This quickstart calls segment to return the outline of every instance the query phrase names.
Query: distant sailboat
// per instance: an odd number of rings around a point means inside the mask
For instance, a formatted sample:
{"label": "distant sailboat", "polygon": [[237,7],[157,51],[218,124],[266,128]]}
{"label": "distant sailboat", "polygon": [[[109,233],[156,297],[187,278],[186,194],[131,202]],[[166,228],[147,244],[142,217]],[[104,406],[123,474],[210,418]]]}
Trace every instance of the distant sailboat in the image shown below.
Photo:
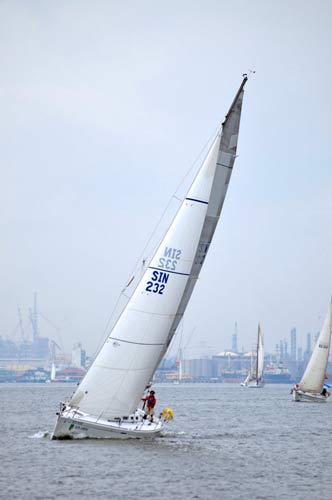
{"label": "distant sailboat", "polygon": [[161,432],[167,419],[172,415],[171,410],[163,412],[161,418],[147,419],[139,407],[144,391],[168,348],[191,296],[210,245],[221,211],[231,176],[236,154],[244,88],[247,78],[244,74],[244,79],[201,167],[164,238],[143,274],[133,294],[86,375],[78,387],[70,401],[62,403],[52,439],[79,437],[106,438],[120,438],[156,436]]}
{"label": "distant sailboat", "polygon": [[56,371],[54,362],[53,362],[51,367],[50,376],[46,381],[46,383],[50,383],[55,381],[56,375]]}
{"label": "distant sailboat", "polygon": [[178,385],[181,383],[182,379],[182,350],[180,347],[178,352],[177,367],[177,380],[176,378],[173,382],[173,384]]}
{"label": "distant sailboat", "polygon": [[52,364],[50,378],[51,381],[54,381],[56,377],[56,372],[55,363],[53,362]]}
{"label": "distant sailboat", "polygon": [[263,336],[261,330],[260,323],[258,326],[257,343],[256,354],[255,367],[251,362],[251,367],[245,381],[240,384],[245,387],[254,388],[260,388],[264,387],[265,383],[263,379],[264,361],[264,351]]}
{"label": "distant sailboat", "polygon": [[249,383],[252,379],[253,375],[253,371],[252,367],[251,367],[246,378],[240,385],[244,387],[247,387]]}
{"label": "distant sailboat", "polygon": [[325,402],[331,394],[331,387],[325,384],[327,377],[326,373],[330,349],[332,328],[332,302],[330,302],[325,320],[308,364],[300,382],[293,387],[291,391],[294,401],[313,402]]}

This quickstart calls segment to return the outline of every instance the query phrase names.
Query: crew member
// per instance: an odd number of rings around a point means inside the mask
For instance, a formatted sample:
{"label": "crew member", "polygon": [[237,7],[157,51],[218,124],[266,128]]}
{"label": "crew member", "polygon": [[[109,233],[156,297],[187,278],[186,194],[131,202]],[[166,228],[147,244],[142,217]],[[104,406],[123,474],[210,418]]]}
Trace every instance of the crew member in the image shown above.
{"label": "crew member", "polygon": [[156,404],[155,391],[151,390],[149,394],[143,399],[145,402],[145,414],[144,418],[150,417],[151,422],[153,422],[154,412],[154,408]]}
{"label": "crew member", "polygon": [[293,392],[297,392],[299,389],[299,384],[295,384],[292,389],[291,388],[290,394],[293,394]]}

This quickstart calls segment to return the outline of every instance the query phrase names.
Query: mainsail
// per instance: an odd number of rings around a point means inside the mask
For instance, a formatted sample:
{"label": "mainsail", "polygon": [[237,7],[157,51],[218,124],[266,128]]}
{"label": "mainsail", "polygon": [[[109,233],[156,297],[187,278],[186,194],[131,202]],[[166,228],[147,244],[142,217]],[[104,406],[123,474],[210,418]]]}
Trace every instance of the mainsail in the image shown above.
{"label": "mainsail", "polygon": [[70,405],[98,418],[111,419],[121,418],[130,414],[136,410],[145,388],[153,376],[173,337],[185,310],[195,285],[210,245],[221,211],[228,187],[236,154],[244,88],[247,78],[245,77],[238,91],[227,115],[186,197],[183,201],[170,227],[143,275],[126,307],[119,318],[87,374],[73,396]]}
{"label": "mainsail", "polygon": [[314,349],[305,371],[299,385],[300,389],[305,392],[321,393],[324,383],[325,376],[327,368],[330,346],[331,341],[332,315],[332,302],[330,302],[327,314],[323,326],[321,330]]}

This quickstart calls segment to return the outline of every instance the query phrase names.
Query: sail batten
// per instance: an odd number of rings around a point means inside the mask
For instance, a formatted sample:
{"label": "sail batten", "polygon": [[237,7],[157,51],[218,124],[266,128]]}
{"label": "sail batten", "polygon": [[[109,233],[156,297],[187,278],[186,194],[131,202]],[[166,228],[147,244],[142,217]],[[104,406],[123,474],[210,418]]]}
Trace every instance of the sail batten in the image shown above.
{"label": "sail batten", "polygon": [[89,414],[111,419],[127,416],[136,409],[146,385],[152,378],[172,339],[189,301],[212,240],[226,194],[235,159],[242,104],[244,80],[235,98],[228,114],[171,225],[150,262],[127,305],[87,374],[76,391],[70,404]]}

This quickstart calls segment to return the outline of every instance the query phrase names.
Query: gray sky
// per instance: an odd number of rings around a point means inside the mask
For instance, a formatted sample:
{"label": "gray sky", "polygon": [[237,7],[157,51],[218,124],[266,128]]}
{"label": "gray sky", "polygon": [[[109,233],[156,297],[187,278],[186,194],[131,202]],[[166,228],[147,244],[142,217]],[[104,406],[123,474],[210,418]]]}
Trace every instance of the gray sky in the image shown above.
{"label": "gray sky", "polygon": [[[154,227],[180,181],[227,110],[244,74],[251,67],[257,72],[246,85],[237,161],[219,227],[184,320],[184,339],[196,328],[191,344],[191,351],[216,352],[230,346],[235,320],[238,324],[239,346],[251,347],[260,319],[268,350],[281,338],[288,338],[290,329],[296,325],[300,342],[304,342],[306,333],[319,330],[332,292],[332,254],[331,215],[332,211],[331,126],[331,1],[202,0],[134,1],[0,1],[0,96],[1,100],[0,133],[1,168],[0,201],[1,246],[0,251],[0,335],[7,336],[17,324],[17,306],[25,316],[37,290],[40,310],[58,326],[67,351],[79,340],[91,352],[96,348],[114,305]],[[40,321],[41,334],[52,335],[54,330]]]}

